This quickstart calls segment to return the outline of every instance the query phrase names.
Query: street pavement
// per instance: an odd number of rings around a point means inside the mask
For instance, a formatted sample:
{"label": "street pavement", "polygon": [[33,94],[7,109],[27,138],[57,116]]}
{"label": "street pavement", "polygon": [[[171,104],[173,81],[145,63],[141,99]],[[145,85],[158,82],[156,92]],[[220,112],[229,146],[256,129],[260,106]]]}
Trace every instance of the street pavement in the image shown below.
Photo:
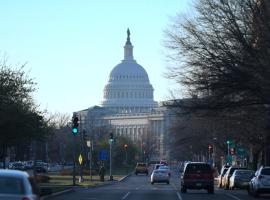
{"label": "street pavement", "polygon": [[[52,198],[52,200],[250,200],[257,199],[248,195],[246,190],[226,190],[215,188],[215,194],[208,194],[206,190],[190,190],[185,194],[180,193],[180,186],[179,175],[173,172],[171,180],[170,185],[164,184],[162,183],[151,185],[150,180],[150,176],[140,175],[133,175],[127,178],[120,182],[114,182],[111,184],[99,187],[91,188],[77,188],[74,192],[65,194]],[[270,195],[262,195],[259,199],[266,199],[270,200]]]}

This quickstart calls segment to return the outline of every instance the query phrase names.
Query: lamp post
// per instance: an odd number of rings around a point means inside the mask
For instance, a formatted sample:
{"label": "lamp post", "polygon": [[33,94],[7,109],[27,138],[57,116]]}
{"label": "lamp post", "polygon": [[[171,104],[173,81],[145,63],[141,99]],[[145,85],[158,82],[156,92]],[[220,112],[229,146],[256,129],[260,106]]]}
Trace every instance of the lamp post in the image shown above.
{"label": "lamp post", "polygon": [[109,171],[110,175],[109,173],[110,179],[111,182],[113,180],[112,171],[112,144],[114,140],[113,135],[113,133],[110,133],[109,146],[110,144],[110,173]]}
{"label": "lamp post", "polygon": [[92,149],[93,145],[91,144],[91,140],[88,140],[87,143],[87,147],[89,147],[89,155],[88,153],[89,157],[88,155],[89,161],[89,166],[90,172],[89,173],[91,182],[92,180]]}
{"label": "lamp post", "polygon": [[229,140],[226,141],[227,145],[227,162],[229,162],[230,151],[230,147],[231,141]]}

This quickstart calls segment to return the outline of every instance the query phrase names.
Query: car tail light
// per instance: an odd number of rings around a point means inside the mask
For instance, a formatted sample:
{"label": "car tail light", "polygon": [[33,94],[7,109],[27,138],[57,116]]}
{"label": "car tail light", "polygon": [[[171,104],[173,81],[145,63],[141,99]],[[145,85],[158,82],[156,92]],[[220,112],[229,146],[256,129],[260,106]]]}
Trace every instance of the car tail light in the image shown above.
{"label": "car tail light", "polygon": [[23,197],[22,200],[31,200],[27,197]]}

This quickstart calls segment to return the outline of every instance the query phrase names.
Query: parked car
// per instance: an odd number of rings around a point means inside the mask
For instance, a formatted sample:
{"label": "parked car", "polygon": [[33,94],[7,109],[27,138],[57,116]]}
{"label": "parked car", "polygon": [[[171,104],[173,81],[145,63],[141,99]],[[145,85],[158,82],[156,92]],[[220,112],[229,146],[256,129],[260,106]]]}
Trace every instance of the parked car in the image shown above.
{"label": "parked car", "polygon": [[222,180],[222,188],[227,189],[229,189],[229,184],[230,178],[235,170],[247,170],[247,168],[243,167],[241,167],[231,166],[227,171],[224,176]]}
{"label": "parked car", "polygon": [[221,188],[222,186],[222,180],[224,176],[228,169],[229,169],[230,165],[224,165],[221,169],[220,173],[218,177],[218,187]]}
{"label": "parked car", "polygon": [[230,178],[229,183],[229,189],[240,188],[242,188],[247,189],[250,181],[254,176],[255,172],[252,170],[235,170]]}
{"label": "parked car", "polygon": [[255,196],[259,196],[260,194],[269,193],[270,193],[270,166],[266,166],[268,167],[262,167],[258,170],[256,171],[255,175],[251,180],[249,183],[249,187],[248,190],[249,194]]}
{"label": "parked car", "polygon": [[170,177],[167,171],[165,170],[159,169],[157,170],[153,170],[152,174],[151,175],[151,184],[157,183],[161,183],[161,182],[169,184],[170,182]]}
{"label": "parked car", "polygon": [[9,165],[10,170],[11,169],[18,170],[24,170],[25,168],[24,164],[21,162],[13,162],[13,163]]}
{"label": "parked car", "polygon": [[147,163],[137,163],[136,167],[135,168],[135,173],[137,176],[140,172],[141,173],[148,175],[148,170]]}
{"label": "parked car", "polygon": [[184,170],[181,176],[181,191],[182,193],[186,193],[188,188],[189,189],[206,189],[210,194],[214,193],[214,182],[213,171],[211,167],[208,163],[200,162],[190,162],[185,165],[185,166]]}
{"label": "parked car", "polygon": [[12,199],[17,200],[15,199],[32,200],[39,200],[39,195],[46,195],[51,193],[51,191],[47,190],[48,191],[43,190],[39,191],[33,179],[30,179],[29,175],[25,172],[17,170],[0,170],[0,199]]}

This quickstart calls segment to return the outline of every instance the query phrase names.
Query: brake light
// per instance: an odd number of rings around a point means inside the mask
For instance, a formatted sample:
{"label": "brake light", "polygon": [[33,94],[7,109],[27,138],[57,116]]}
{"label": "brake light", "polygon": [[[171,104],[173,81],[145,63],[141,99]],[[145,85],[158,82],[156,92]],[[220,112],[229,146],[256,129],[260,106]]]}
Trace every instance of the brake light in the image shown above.
{"label": "brake light", "polygon": [[27,197],[23,197],[22,200],[31,200]]}

